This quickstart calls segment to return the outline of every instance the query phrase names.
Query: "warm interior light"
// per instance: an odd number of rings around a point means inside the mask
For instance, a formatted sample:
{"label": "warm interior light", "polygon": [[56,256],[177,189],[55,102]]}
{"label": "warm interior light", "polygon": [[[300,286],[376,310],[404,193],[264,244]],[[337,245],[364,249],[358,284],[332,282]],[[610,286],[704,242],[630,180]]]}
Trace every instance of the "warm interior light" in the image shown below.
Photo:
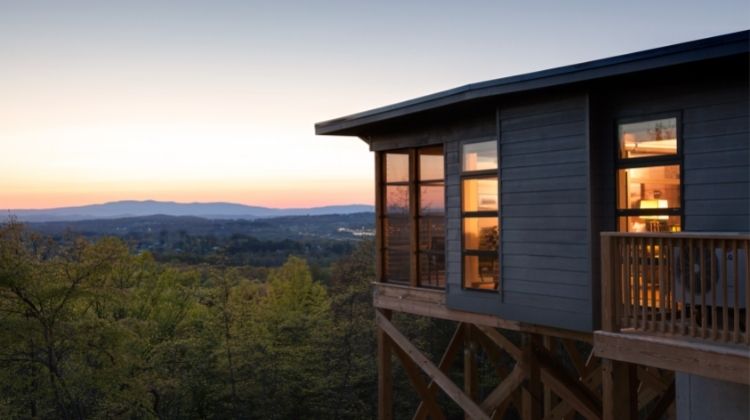
{"label": "warm interior light", "polygon": [[[661,199],[645,199],[640,201],[639,208],[642,209],[664,209],[668,208],[668,201]],[[648,215],[646,216],[640,216],[641,219],[654,220],[668,220],[669,216],[665,215]]]}

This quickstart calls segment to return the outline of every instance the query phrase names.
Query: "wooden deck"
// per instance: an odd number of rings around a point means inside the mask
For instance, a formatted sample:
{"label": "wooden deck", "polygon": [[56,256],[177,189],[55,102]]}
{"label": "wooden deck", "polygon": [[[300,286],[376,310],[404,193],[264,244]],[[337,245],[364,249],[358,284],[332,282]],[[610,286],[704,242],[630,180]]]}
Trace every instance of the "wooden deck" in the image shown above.
{"label": "wooden deck", "polygon": [[376,282],[374,286],[374,304],[376,308],[411,314],[467,323],[489,327],[500,328],[505,330],[538,334],[560,338],[566,338],[591,343],[594,337],[589,333],[542,326],[504,319],[493,315],[481,314],[447,308],[445,291],[441,289],[431,289]]}

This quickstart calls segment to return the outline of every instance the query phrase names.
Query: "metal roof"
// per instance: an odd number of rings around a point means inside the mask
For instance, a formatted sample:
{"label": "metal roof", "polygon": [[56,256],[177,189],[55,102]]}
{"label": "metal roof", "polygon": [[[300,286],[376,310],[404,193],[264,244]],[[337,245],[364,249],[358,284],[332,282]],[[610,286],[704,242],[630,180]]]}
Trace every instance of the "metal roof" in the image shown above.
{"label": "metal roof", "polygon": [[740,54],[747,54],[750,50],[750,30],[733,33],[597,60],[530,73],[475,83],[444,91],[315,124],[316,135],[359,135],[366,126],[377,123],[461,103],[495,96],[563,85],[670,66]]}

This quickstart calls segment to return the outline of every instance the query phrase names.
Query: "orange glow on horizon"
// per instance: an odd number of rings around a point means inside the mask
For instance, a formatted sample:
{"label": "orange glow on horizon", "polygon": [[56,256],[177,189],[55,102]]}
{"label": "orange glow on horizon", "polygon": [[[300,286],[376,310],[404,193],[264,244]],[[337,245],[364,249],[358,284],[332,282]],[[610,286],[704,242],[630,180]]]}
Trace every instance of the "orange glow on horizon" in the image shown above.
{"label": "orange glow on horizon", "polygon": [[280,208],[303,208],[333,205],[366,204],[374,204],[373,183],[369,180],[318,180],[305,183],[286,182],[282,181],[275,184],[266,183],[261,185],[248,183],[242,187],[235,182],[202,182],[167,185],[152,184],[150,189],[143,185],[122,184],[99,185],[93,184],[47,190],[34,185],[27,188],[1,188],[0,193],[0,212],[12,209],[41,209],[79,206],[125,200],[144,200],[171,201],[184,203],[199,202],[225,202],[257,206]]}

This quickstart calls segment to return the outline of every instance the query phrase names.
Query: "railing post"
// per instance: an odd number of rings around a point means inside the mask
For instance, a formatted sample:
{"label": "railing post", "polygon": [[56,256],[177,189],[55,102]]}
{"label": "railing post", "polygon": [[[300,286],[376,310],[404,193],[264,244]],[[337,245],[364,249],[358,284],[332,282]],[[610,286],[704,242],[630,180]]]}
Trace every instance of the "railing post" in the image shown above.
{"label": "railing post", "polygon": [[[390,339],[385,331],[379,326],[376,326],[377,330],[377,342],[378,346],[377,355],[378,385],[378,420],[393,420],[393,403],[392,394],[393,386],[391,356],[392,351],[391,346]],[[391,310],[376,309],[387,319],[391,318]]]}
{"label": "railing post", "polygon": [[620,301],[619,292],[619,280],[617,274],[619,262],[616,255],[616,237],[606,233],[601,233],[601,268],[602,314],[602,330],[613,332],[619,330],[618,309]]}

